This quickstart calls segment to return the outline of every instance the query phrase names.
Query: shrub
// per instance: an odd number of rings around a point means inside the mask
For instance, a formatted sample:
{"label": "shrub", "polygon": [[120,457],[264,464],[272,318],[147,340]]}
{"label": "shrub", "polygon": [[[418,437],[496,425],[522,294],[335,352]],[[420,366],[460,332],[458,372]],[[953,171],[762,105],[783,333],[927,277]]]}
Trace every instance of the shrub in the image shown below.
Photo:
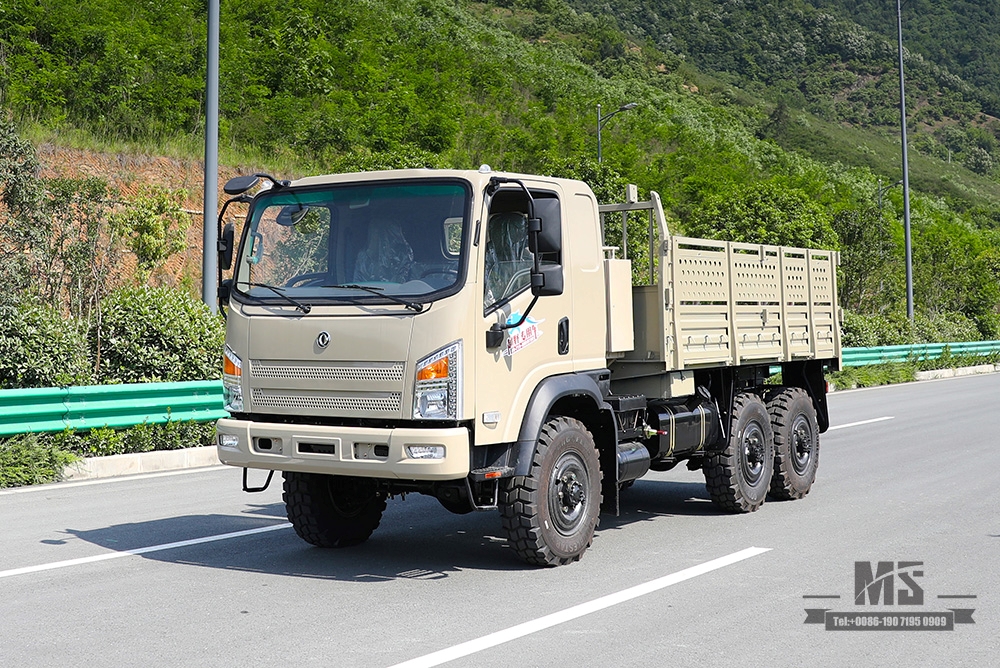
{"label": "shrub", "polygon": [[960,312],[949,312],[940,314],[915,314],[914,322],[916,329],[917,337],[923,342],[943,343],[973,341],[981,340],[981,333],[975,321]]}
{"label": "shrub", "polygon": [[862,315],[849,311],[845,311],[842,333],[842,346],[847,347],[870,347],[896,345],[904,345],[914,343],[945,343],[981,340],[981,333],[977,323],[961,313],[954,312],[935,314],[916,313],[912,324],[903,313],[893,313],[885,315]]}
{"label": "shrub", "polygon": [[916,342],[911,324],[905,315],[862,315],[849,311],[845,311],[842,332],[842,346],[847,347],[871,347],[891,345],[900,345]]}
{"label": "shrub", "polygon": [[102,301],[102,316],[91,329],[89,338],[96,369],[95,375],[100,383],[166,382],[217,379],[221,377],[221,361],[225,335],[224,322],[221,317],[212,315],[207,306],[178,290],[141,286],[120,289]]}
{"label": "shrub", "polygon": [[17,305],[0,307],[0,388],[62,387],[90,383],[92,379],[85,338],[72,320],[64,320],[59,313],[46,306],[21,302]]}
{"label": "shrub", "polygon": [[65,467],[78,459],[75,455],[59,447],[52,439],[33,434],[24,434],[0,441],[0,487],[9,487],[53,482],[59,480]]}
{"label": "shrub", "polygon": [[109,428],[103,427],[84,432],[75,432],[67,430],[59,434],[50,436],[58,447],[83,457],[102,456],[108,456],[126,453],[125,442],[125,430],[120,431]]}
{"label": "shrub", "polygon": [[98,428],[83,432],[66,431],[48,436],[60,449],[85,457],[103,456],[147,452],[158,450],[173,450],[214,444],[214,422],[202,423],[190,421],[171,421],[157,424],[144,423],[125,429]]}
{"label": "shrub", "polygon": [[124,431],[125,452],[145,452],[157,450],[176,450],[192,447],[212,445],[215,443],[215,422],[202,423],[190,421],[171,421],[164,423],[154,424],[144,423]]}

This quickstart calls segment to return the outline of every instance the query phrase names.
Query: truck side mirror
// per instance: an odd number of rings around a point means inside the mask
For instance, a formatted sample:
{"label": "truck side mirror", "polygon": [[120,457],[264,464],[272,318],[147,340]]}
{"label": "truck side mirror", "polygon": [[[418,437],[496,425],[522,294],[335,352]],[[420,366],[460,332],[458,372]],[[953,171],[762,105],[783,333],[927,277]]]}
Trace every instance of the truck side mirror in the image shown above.
{"label": "truck side mirror", "polygon": [[[529,249],[533,254],[546,253],[561,253],[561,214],[560,201],[556,198],[540,198],[533,201],[534,219],[529,219]],[[532,233],[537,227],[537,235]]]}
{"label": "truck side mirror", "polygon": [[227,270],[231,269],[234,247],[234,226],[231,224],[227,224],[218,240],[218,252],[220,269]]}
{"label": "truck side mirror", "polygon": [[[534,218],[528,220],[528,235],[529,249],[535,257],[535,264],[531,274],[531,291],[534,296],[555,296],[563,293],[563,272],[561,264],[561,214],[560,201],[555,198],[540,198],[533,201]],[[542,258],[545,254],[556,255],[556,260]]]}
{"label": "truck side mirror", "polygon": [[564,285],[563,280],[563,269],[561,265],[552,263],[544,265],[540,267],[538,272],[531,272],[531,291],[534,296],[556,296],[562,294]]}
{"label": "truck side mirror", "polygon": [[232,178],[225,184],[223,189],[226,194],[231,195],[239,195],[254,187],[260,179],[258,174],[251,175],[237,176]]}
{"label": "truck side mirror", "polygon": [[219,306],[223,311],[229,304],[232,290],[233,280],[231,279],[225,279],[219,284],[217,293]]}

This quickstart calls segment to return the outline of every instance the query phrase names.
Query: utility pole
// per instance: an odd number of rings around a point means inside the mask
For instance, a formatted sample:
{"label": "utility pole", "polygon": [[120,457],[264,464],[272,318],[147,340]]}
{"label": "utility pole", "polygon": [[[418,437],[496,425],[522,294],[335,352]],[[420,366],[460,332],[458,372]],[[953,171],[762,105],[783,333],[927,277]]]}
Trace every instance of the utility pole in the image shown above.
{"label": "utility pole", "polygon": [[218,210],[218,179],[219,49],[220,0],[208,0],[208,17],[205,128],[204,191],[203,263],[202,298],[204,303],[209,306],[212,313],[217,313],[218,236],[216,219]]}
{"label": "utility pole", "polygon": [[897,22],[900,98],[900,114],[902,153],[902,178],[904,209],[904,232],[905,254],[907,310],[907,315],[912,323],[914,319],[911,232],[909,193],[908,168],[907,139],[905,95],[901,14],[902,0],[897,0]]}

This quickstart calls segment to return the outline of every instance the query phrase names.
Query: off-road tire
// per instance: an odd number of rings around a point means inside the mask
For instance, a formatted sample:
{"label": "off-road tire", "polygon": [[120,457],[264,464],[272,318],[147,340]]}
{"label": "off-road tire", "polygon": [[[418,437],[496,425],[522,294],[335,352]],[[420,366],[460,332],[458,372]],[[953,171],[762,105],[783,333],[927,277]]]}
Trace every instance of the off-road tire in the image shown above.
{"label": "off-road tire", "polygon": [[770,418],[763,400],[757,394],[746,392],[735,397],[729,423],[728,440],[723,451],[707,455],[703,469],[709,494],[716,506],[728,512],[745,513],[756,511],[765,500],[772,476],[774,460],[774,443]]}
{"label": "off-road tire", "polygon": [[770,497],[780,500],[801,499],[809,492],[816,476],[819,461],[819,429],[814,405],[806,391],[800,388],[783,387],[770,393],[767,398],[767,406],[774,436],[775,451],[774,466],[770,488]]}
{"label": "off-road tire", "polygon": [[322,548],[338,548],[352,546],[366,541],[379,525],[386,503],[386,496],[376,488],[375,481],[370,479],[295,472],[283,472],[283,495],[288,519],[299,536],[308,543]]}
{"label": "off-road tire", "polygon": [[542,566],[557,566],[579,560],[592,542],[602,501],[600,461],[593,437],[582,422],[569,417],[557,417],[548,421],[542,428],[529,474],[506,479],[501,486],[499,501],[503,528],[509,543],[520,558],[530,564]]}

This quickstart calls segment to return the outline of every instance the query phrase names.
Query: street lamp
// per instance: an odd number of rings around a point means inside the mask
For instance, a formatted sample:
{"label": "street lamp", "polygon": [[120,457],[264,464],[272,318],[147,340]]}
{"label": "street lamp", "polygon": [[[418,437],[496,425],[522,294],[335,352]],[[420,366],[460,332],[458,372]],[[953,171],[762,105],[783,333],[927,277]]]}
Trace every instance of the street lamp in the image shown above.
{"label": "street lamp", "polygon": [[601,105],[597,103],[597,116],[598,120],[597,131],[598,153],[598,162],[602,163],[602,150],[601,131],[603,127],[609,119],[618,113],[636,108],[638,104],[634,102],[630,102],[621,106],[616,110],[605,115],[601,115]]}
{"label": "street lamp", "polygon": [[891,189],[902,184],[903,180],[899,180],[889,185],[883,186],[881,177],[878,181],[877,195],[878,209],[881,218],[883,207],[883,196]]}
{"label": "street lamp", "polygon": [[907,306],[907,315],[912,323],[914,316],[911,236],[907,148],[906,117],[902,35],[901,18],[902,0],[897,0],[897,19],[900,101],[900,115],[903,175],[902,181],[904,205],[904,230]]}

